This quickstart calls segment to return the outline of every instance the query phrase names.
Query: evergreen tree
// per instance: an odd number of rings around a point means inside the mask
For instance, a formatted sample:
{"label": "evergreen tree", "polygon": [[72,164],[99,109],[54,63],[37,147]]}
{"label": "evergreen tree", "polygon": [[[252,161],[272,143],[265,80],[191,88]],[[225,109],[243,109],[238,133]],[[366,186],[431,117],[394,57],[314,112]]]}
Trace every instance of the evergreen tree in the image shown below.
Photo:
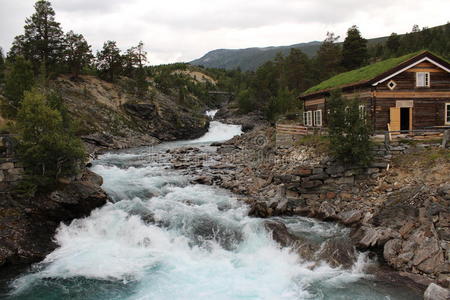
{"label": "evergreen tree", "polygon": [[317,82],[327,79],[334,75],[338,74],[340,72],[341,52],[340,46],[335,43],[339,38],[339,36],[335,36],[333,32],[327,32],[327,37],[322,43],[320,47],[317,52],[315,62],[315,68],[318,74]]}
{"label": "evergreen tree", "polygon": [[386,46],[390,53],[394,56],[396,55],[400,47],[400,38],[396,33],[392,33],[389,37],[386,42]]}
{"label": "evergreen tree", "polygon": [[117,46],[115,41],[108,41],[104,43],[102,51],[97,52],[97,67],[100,73],[100,76],[109,81],[114,82],[116,78],[122,71],[122,59],[121,55],[120,50]]}
{"label": "evergreen tree", "polygon": [[0,46],[0,86],[1,86],[4,80],[5,72],[5,60],[3,52],[3,50]]}
{"label": "evergreen tree", "polygon": [[84,37],[80,34],[75,34],[72,30],[65,34],[65,50],[64,52],[65,56],[65,60],[72,74],[75,79],[77,78],[84,67],[90,65],[93,58],[91,47],[87,42]]}
{"label": "evergreen tree", "polygon": [[135,90],[137,96],[141,97],[145,94],[147,90],[149,85],[146,79],[146,71],[144,67],[147,62],[147,53],[144,49],[144,45],[141,40],[138,45],[127,50],[126,54],[123,56],[124,66],[124,74],[134,79],[135,83]]}
{"label": "evergreen tree", "polygon": [[36,89],[26,92],[18,114],[17,123],[20,135],[19,149],[19,155],[24,164],[30,182],[42,190],[48,190],[54,188],[58,178],[66,176],[72,176],[77,173],[79,163],[84,157],[84,153],[83,146],[79,138],[75,137],[71,130],[64,126],[64,122],[61,113],[50,105],[45,94]]}
{"label": "evergreen tree", "polygon": [[15,61],[11,63],[10,70],[6,77],[4,91],[4,95],[6,98],[6,102],[3,106],[6,113],[10,116],[15,116],[16,113],[24,96],[24,92],[31,89],[34,83],[34,78],[33,69],[31,63],[23,58],[22,56],[16,57]]}
{"label": "evergreen tree", "polygon": [[50,71],[55,69],[58,63],[61,61],[63,52],[63,33],[58,22],[55,21],[55,13],[49,1],[43,0],[39,0],[34,4],[35,11],[31,17],[25,20],[24,34],[16,37],[13,44],[10,54],[13,56],[22,55],[33,64],[35,73],[39,71],[41,64],[44,66],[45,76],[47,77]]}
{"label": "evergreen tree", "polygon": [[337,160],[345,164],[363,166],[367,166],[372,159],[372,145],[370,139],[370,128],[365,116],[361,115],[359,108],[360,101],[357,99],[351,100],[347,100],[342,97],[340,92],[334,90],[327,102],[329,110],[328,121],[328,126],[330,142],[330,150]]}
{"label": "evergreen tree", "polygon": [[307,55],[300,50],[294,48],[290,50],[290,54],[286,57],[284,62],[285,66],[284,69],[286,84],[289,90],[299,93],[306,90],[309,86],[310,87],[313,81],[312,74],[313,74],[311,62]]}
{"label": "evergreen tree", "polygon": [[358,28],[355,24],[347,30],[347,36],[344,41],[342,51],[342,65],[346,70],[350,70],[358,68],[362,66],[367,62],[368,58],[367,44],[367,40],[362,37]]}

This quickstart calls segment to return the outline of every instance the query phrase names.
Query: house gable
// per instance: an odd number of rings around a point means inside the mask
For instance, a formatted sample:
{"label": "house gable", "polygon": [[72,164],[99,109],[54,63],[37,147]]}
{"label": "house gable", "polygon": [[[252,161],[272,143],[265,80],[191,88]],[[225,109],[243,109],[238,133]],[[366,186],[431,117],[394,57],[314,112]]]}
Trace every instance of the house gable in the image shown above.
{"label": "house gable", "polygon": [[[435,72],[441,70],[450,73],[450,67],[438,62],[428,56],[426,56],[414,62],[413,62],[399,70],[395,71],[391,74],[383,77],[380,79],[375,79],[376,81],[371,86],[376,86],[404,72],[410,71],[417,72]],[[422,64],[421,68],[415,68],[416,66],[420,67],[421,63]],[[430,64],[436,68],[431,67],[431,69],[429,64]],[[428,65],[423,64],[425,63],[429,63]]]}

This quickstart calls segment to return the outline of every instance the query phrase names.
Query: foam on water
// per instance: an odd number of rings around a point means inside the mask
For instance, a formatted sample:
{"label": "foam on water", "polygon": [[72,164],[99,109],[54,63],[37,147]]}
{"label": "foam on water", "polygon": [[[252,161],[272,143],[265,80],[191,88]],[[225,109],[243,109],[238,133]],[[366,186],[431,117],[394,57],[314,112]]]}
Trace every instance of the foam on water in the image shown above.
{"label": "foam on water", "polygon": [[213,109],[215,110],[209,110],[205,112],[205,115],[212,119],[214,119],[215,116],[218,111],[218,109]]}
{"label": "foam on water", "polygon": [[224,124],[220,122],[216,121],[211,121],[210,123],[208,132],[203,136],[197,139],[190,141],[190,143],[218,142],[220,142],[228,140],[235,136],[242,134],[242,125],[236,125]]}

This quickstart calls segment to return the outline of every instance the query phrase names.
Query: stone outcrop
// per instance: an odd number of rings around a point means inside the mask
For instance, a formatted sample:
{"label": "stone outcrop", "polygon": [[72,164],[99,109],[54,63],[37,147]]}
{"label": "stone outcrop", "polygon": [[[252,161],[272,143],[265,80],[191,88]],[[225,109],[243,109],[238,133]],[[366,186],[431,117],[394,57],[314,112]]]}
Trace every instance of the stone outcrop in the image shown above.
{"label": "stone outcrop", "polygon": [[87,216],[92,210],[105,204],[109,198],[100,186],[102,182],[101,177],[87,170],[75,181],[62,186],[52,193],[45,195],[41,195],[31,199],[14,197],[9,194],[0,200],[0,266],[11,264],[22,264],[40,261],[56,247],[52,239],[56,228],[62,222],[69,222],[73,219]]}
{"label": "stone outcrop", "polygon": [[446,300],[450,299],[450,290],[442,287],[433,283],[431,283],[426,290],[424,294],[424,300]]}

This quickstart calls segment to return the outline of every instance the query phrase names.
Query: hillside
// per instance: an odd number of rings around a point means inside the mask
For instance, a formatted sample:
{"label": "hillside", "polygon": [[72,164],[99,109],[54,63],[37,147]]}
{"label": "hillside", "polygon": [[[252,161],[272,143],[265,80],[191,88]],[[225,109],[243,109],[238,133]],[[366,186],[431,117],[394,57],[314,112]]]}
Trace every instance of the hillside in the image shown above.
{"label": "hillside", "polygon": [[234,69],[239,68],[244,71],[254,70],[261,65],[266,62],[273,59],[279,53],[286,55],[293,47],[301,50],[309,56],[313,56],[319,48],[321,43],[317,41],[307,43],[303,43],[287,46],[272,47],[258,48],[256,47],[244,49],[218,49],[209,52],[202,57],[198,59],[191,61],[190,64],[199,66],[203,66],[207,68],[211,68]]}
{"label": "hillside", "polygon": [[[165,77],[178,79],[181,86],[175,85],[163,91],[155,81],[156,77],[148,77],[147,80],[150,85],[145,97],[138,97],[129,90],[130,79],[123,76],[118,79],[116,83],[111,83],[90,75],[81,75],[76,81],[69,75],[60,75],[50,82],[50,88],[60,95],[64,104],[77,127],[77,134],[84,140],[89,152],[101,148],[124,148],[145,145],[152,145],[164,141],[179,139],[189,139],[199,137],[207,131],[208,125],[208,118],[203,115],[209,104],[204,99],[200,99],[193,93],[186,90],[182,102],[178,92],[182,85],[188,83],[199,88],[204,88],[205,83],[214,86],[215,80],[206,74],[200,72],[194,68],[173,71],[173,72]],[[0,115],[0,126],[6,126],[6,121]]]}

